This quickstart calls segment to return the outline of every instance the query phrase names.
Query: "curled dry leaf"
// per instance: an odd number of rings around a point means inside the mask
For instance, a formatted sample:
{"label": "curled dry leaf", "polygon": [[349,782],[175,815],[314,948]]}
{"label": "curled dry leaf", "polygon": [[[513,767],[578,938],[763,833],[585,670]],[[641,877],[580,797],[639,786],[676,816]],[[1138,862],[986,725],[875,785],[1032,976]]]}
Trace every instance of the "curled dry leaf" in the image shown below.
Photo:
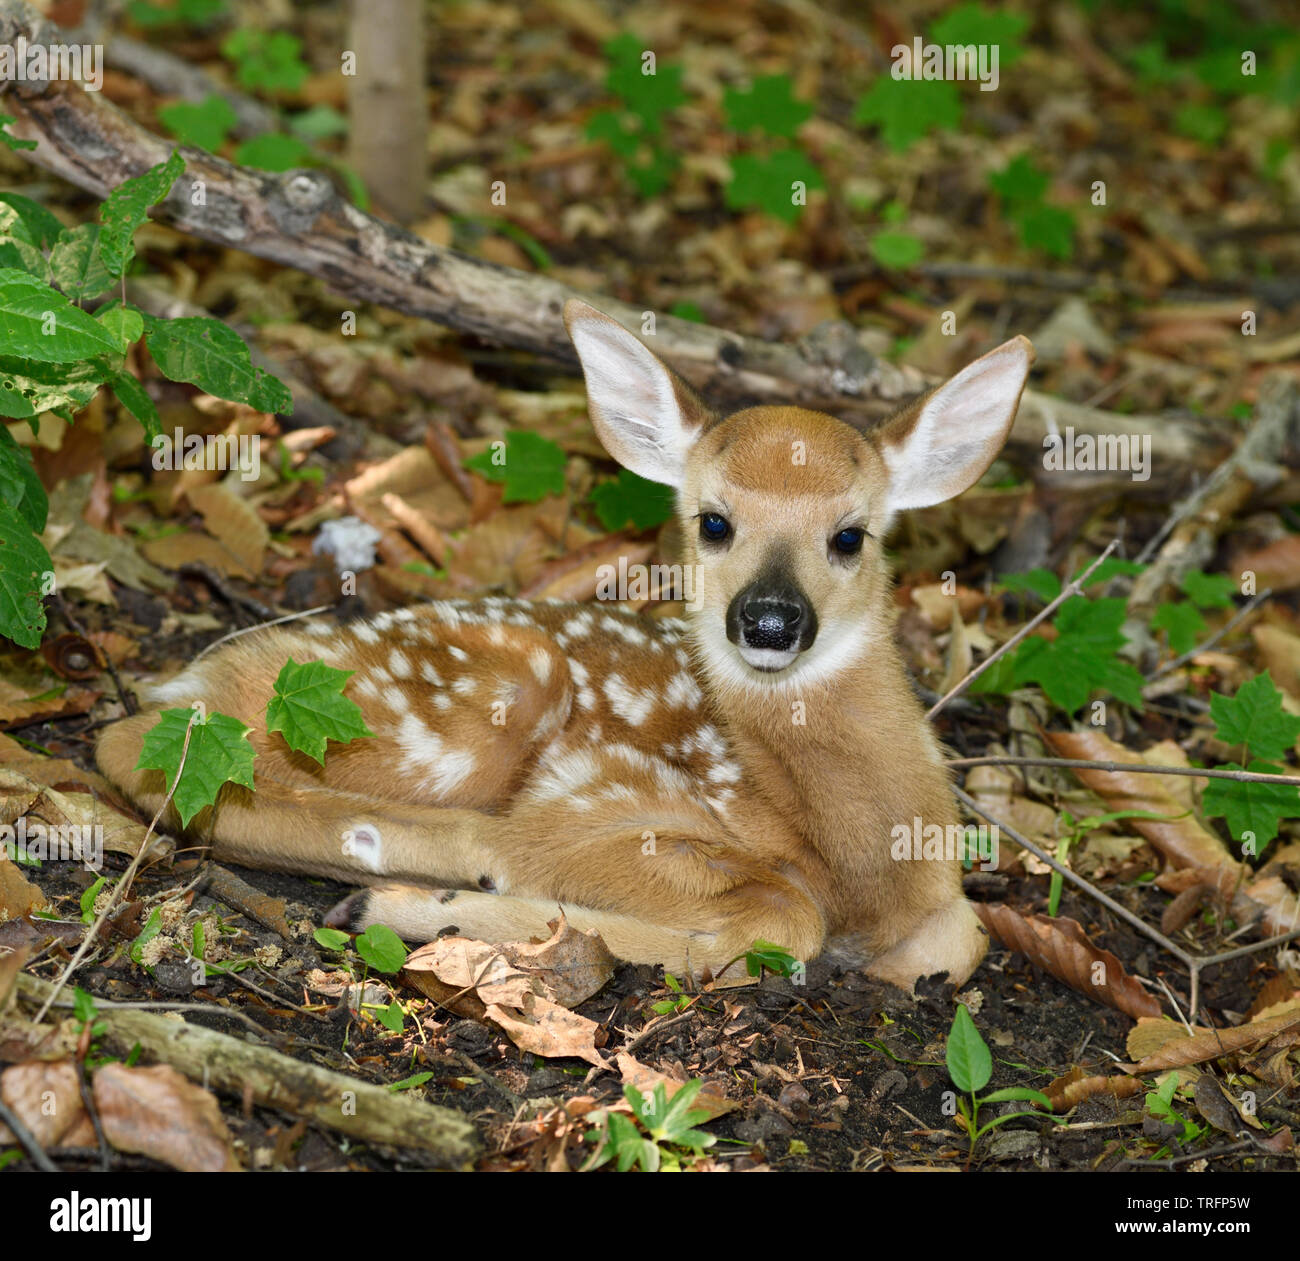
{"label": "curled dry leaf", "polygon": [[1081,926],[1073,919],[1040,915],[1025,916],[1004,905],[975,903],[974,908],[987,929],[1003,944],[1027,955],[1032,961],[1071,987],[1135,1018],[1158,1015],[1161,1010],[1159,1002],[1128,974],[1117,956],[1090,943]]}
{"label": "curled dry leaf", "polygon": [[[1138,773],[1077,769],[1072,773],[1106,803],[1108,811],[1132,810],[1181,817],[1167,820],[1129,819],[1124,824],[1145,837],[1169,862],[1178,867],[1214,867],[1233,861],[1224,843],[1213,833],[1206,829],[1178,798],[1184,786],[1175,783],[1177,778]],[[1066,758],[1135,763],[1147,760],[1097,731],[1045,732],[1048,743],[1058,755]]]}
{"label": "curled dry leaf", "polygon": [[1085,1069],[1077,1066],[1068,1073],[1054,1080],[1043,1091],[1051,1101],[1057,1113],[1065,1112],[1087,1099],[1100,1094],[1108,1094],[1117,1099],[1129,1097],[1142,1091],[1145,1087],[1139,1079],[1133,1077],[1089,1075]]}
{"label": "curled dry leaf", "polygon": [[[1237,861],[1219,837],[1203,825],[1185,805],[1188,782],[1203,786],[1206,781],[1186,776],[1164,778],[1149,774],[1076,769],[1073,773],[1113,811],[1129,809],[1183,817],[1166,821],[1135,818],[1125,822],[1143,836],[1175,867],[1203,869],[1195,881],[1169,890],[1177,893],[1195,883],[1210,883],[1233,900],[1233,917],[1245,925],[1261,919],[1264,931],[1277,934],[1292,931],[1300,921],[1300,896],[1290,889],[1281,872],[1269,865],[1257,875]],[[1062,757],[1121,762],[1145,761],[1158,765],[1169,765],[1175,760],[1168,742],[1143,754],[1133,753],[1098,731],[1045,733],[1050,746]]]}
{"label": "curled dry leaf", "polygon": [[0,923],[28,915],[33,912],[45,909],[47,901],[41,890],[28,881],[17,864],[6,859],[0,862]]}
{"label": "curled dry leaf", "polygon": [[1158,1022],[1168,1026],[1169,1035],[1156,1050],[1147,1054],[1135,1063],[1121,1066],[1124,1070],[1135,1075],[1198,1064],[1270,1041],[1280,1035],[1300,1030],[1300,1004],[1292,1004],[1287,1011],[1239,1026],[1220,1029],[1194,1028],[1190,1035],[1182,1027],[1169,1022]]}
{"label": "curled dry leaf", "polygon": [[142,1068],[113,1063],[104,1065],[94,1073],[93,1096],[107,1141],[118,1150],[145,1155],[183,1171],[237,1171],[241,1167],[234,1154],[232,1140],[213,1095],[188,1081],[170,1065],[161,1064]]}
{"label": "curled dry leaf", "polygon": [[485,1005],[520,1006],[525,995],[532,994],[571,1008],[595,994],[612,977],[615,961],[597,933],[574,930],[562,914],[550,924],[552,936],[544,942],[518,942],[491,944],[460,937],[445,937],[414,950],[406,962],[402,978],[434,1000],[463,1015],[483,1018]]}

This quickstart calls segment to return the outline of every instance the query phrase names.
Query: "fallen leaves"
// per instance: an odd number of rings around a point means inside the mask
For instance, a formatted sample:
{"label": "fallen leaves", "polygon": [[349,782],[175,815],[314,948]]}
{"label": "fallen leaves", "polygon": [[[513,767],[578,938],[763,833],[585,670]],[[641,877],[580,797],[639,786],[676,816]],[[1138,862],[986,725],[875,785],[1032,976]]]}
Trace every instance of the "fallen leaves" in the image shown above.
{"label": "fallen leaves", "polygon": [[1089,941],[1081,926],[1075,920],[1037,915],[1025,916],[1004,905],[976,903],[974,909],[989,932],[1005,945],[1026,954],[1030,960],[1073,988],[1134,1017],[1159,1015],[1162,1006],[1126,971],[1116,955],[1099,948]]}
{"label": "fallen leaves", "polygon": [[597,933],[573,929],[562,914],[550,924],[552,935],[547,941],[492,944],[459,937],[442,938],[414,951],[407,960],[402,978],[428,997],[459,1014],[495,1022],[523,1049],[547,1057],[575,1056],[603,1069],[608,1066],[597,1048],[600,1026],[570,1010],[597,992],[613,974],[614,960]]}

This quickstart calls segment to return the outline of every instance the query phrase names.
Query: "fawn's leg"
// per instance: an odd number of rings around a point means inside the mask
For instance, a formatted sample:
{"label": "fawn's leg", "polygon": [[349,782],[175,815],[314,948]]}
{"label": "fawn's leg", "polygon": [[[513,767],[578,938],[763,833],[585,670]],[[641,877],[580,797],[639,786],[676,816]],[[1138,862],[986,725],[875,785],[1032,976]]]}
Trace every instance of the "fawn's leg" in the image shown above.
{"label": "fawn's leg", "polygon": [[462,936],[491,943],[546,938],[549,934],[548,922],[555,920],[561,909],[570,924],[579,930],[596,930],[614,956],[627,962],[661,964],[678,974],[697,972],[706,965],[718,969],[734,955],[720,959],[719,933],[670,928],[623,914],[564,904],[554,899],[516,897],[453,889],[438,890],[398,885],[381,885],[352,895],[326,914],[327,925],[356,933],[375,923],[386,924],[407,942],[425,942],[452,928]]}
{"label": "fawn's leg", "polygon": [[[479,811],[410,804],[324,788],[298,787],[258,776],[256,793],[234,784],[224,785],[214,808],[201,812],[191,823],[195,835],[206,836],[217,858],[255,868],[324,876],[357,883],[398,880],[467,884],[493,879],[494,859],[490,839],[495,820]],[[149,815],[156,811],[166,795],[163,772],[134,770],[144,732],[157,722],[157,713],[142,713],[107,728],[96,752],[101,769]],[[180,819],[171,805],[161,821],[169,830],[180,831]]]}

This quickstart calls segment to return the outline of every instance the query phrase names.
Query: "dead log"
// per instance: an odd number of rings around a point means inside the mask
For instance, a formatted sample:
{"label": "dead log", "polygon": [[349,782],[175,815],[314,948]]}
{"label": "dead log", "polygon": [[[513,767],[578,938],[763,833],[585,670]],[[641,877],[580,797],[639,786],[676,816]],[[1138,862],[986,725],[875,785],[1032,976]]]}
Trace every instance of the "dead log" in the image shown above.
{"label": "dead log", "polygon": [[[525,273],[432,244],[345,202],[325,173],[308,170],[273,173],[241,167],[189,146],[179,146],[188,169],[155,213],[181,231],[316,275],[347,297],[386,306],[507,346],[577,365],[561,316],[564,300],[577,296],[593,302],[636,333],[648,335],[653,314],[653,347],[702,393],[722,406],[789,403],[826,410],[865,430],[932,383],[914,369],[894,366],[865,350],[848,322],[828,321],[794,344],[772,343],[651,311],[601,295],[582,294],[549,277]],[[98,196],[165,160],[176,146],[149,132],[102,97],[68,83],[0,82],[0,101],[15,120],[10,133],[39,144],[25,155],[31,162]],[[1053,422],[1082,434],[1153,434],[1160,454],[1153,480],[1180,487],[1223,458],[1225,443],[1210,425],[1194,420],[1116,414],[1029,392],[1025,396],[1007,448],[1010,457],[1029,469],[1042,464],[1043,440]],[[21,0],[0,0],[0,42],[57,42],[68,38]]]}

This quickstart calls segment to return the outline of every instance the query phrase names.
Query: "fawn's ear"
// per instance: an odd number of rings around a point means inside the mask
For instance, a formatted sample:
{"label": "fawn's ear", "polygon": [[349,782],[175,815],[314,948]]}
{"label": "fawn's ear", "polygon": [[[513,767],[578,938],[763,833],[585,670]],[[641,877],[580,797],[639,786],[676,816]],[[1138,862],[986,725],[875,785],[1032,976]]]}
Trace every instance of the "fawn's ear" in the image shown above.
{"label": "fawn's ear", "polygon": [[619,323],[585,303],[573,298],[564,304],[564,320],[584,371],[591,419],[603,445],[620,464],[646,479],[676,487],[682,484],[687,454],[710,420],[708,410],[686,383]]}
{"label": "fawn's ear", "polygon": [[1021,335],[988,352],[931,393],[919,399],[885,422],[876,435],[889,475],[886,513],[934,505],[962,493],[982,476],[1006,442],[1035,353],[1029,340]]}

